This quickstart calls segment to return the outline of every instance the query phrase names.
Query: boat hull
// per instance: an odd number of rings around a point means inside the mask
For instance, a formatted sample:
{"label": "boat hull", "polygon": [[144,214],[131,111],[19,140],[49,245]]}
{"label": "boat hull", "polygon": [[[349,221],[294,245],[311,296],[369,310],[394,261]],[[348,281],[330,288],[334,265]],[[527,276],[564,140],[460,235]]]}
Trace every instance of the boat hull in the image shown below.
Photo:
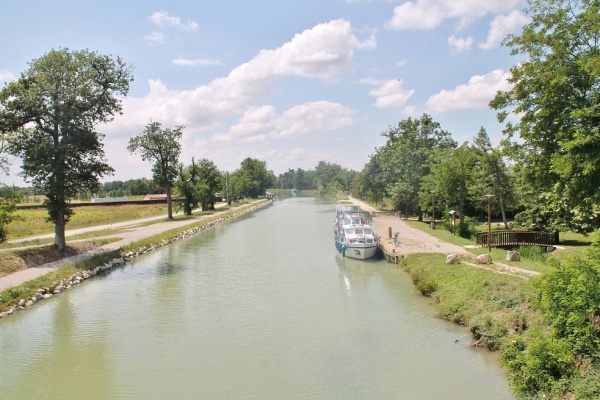
{"label": "boat hull", "polygon": [[358,245],[354,246],[341,243],[336,239],[335,242],[336,248],[343,257],[347,257],[362,260],[371,258],[375,256],[377,251],[377,244],[367,246],[363,245]]}

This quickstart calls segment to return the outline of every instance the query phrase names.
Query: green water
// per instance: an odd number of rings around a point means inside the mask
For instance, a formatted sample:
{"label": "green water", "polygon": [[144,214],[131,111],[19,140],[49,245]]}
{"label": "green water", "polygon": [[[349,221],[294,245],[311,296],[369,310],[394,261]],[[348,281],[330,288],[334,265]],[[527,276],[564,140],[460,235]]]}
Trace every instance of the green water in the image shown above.
{"label": "green water", "polygon": [[342,259],[335,250],[333,240],[334,204],[298,197],[275,202],[271,207],[200,233],[192,238],[151,253],[105,276],[92,279],[60,295],[39,303],[31,309],[0,321],[0,399],[457,399],[513,399],[503,372],[489,353],[470,347],[470,333],[436,317],[434,307],[414,290],[406,273],[383,260],[365,261]]}

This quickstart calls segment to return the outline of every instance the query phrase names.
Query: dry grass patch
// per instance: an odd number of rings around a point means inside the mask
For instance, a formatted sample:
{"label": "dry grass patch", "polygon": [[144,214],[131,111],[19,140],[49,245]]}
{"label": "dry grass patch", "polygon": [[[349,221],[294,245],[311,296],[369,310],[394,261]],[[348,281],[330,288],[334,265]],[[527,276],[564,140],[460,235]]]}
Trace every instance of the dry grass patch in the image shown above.
{"label": "dry grass patch", "polygon": [[52,245],[39,246],[30,248],[4,252],[0,253],[0,277],[6,276],[24,269],[36,267],[44,264],[61,260],[93,249],[99,246],[99,243],[87,241],[71,243],[67,246],[64,252],[60,252]]}

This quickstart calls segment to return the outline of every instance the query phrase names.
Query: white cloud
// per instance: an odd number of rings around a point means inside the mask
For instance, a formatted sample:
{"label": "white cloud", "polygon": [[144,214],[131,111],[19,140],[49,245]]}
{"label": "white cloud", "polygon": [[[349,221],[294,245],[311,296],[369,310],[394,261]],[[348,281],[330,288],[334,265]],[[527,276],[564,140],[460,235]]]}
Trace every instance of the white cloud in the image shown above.
{"label": "white cloud", "polygon": [[0,70],[0,82],[7,82],[12,81],[16,79],[15,75],[11,72],[7,70]]}
{"label": "white cloud", "polygon": [[458,38],[453,35],[448,38],[448,44],[453,54],[460,53],[467,51],[471,49],[473,42],[473,37],[462,38]]}
{"label": "white cloud", "polygon": [[395,30],[416,29],[432,29],[439,25],[444,18],[443,10],[435,1],[419,0],[416,3],[409,1],[395,7],[392,19],[386,22],[385,26],[389,29]]}
{"label": "white cloud", "polygon": [[459,19],[459,27],[484,16],[489,13],[495,14],[507,11],[513,9],[518,4],[520,0],[417,0],[414,1],[406,1],[394,8],[393,16],[385,25],[388,29],[395,30],[422,30],[433,29],[440,25],[445,19]]}
{"label": "white cloud", "polygon": [[354,124],[353,111],[350,109],[339,104],[325,101],[307,102],[306,103],[292,107],[283,114],[280,122],[282,124],[276,134],[278,137],[295,136],[301,135],[311,131],[331,130],[335,130],[349,126]]}
{"label": "white cloud", "polygon": [[163,33],[156,31],[153,32],[145,36],[144,37],[145,40],[151,44],[158,44],[167,43],[166,37]]}
{"label": "white cloud", "polygon": [[490,28],[486,42],[479,44],[480,49],[488,50],[499,46],[501,42],[507,34],[515,32],[530,21],[529,18],[518,10],[514,10],[509,14],[505,16],[501,15],[496,16],[490,24]]}
{"label": "white cloud", "polygon": [[403,81],[399,79],[392,79],[384,82],[377,88],[370,91],[369,95],[376,98],[376,106],[380,108],[399,108],[406,104],[409,98],[414,94],[415,90],[413,89],[408,90],[403,88]]}
{"label": "white cloud", "polygon": [[189,31],[194,31],[198,29],[198,25],[195,21],[189,20],[186,23],[182,22],[180,18],[175,16],[170,16],[168,12],[164,11],[157,11],[151,14],[149,18],[152,22],[154,24],[161,27],[177,27]]}
{"label": "white cloud", "polygon": [[183,66],[205,66],[218,65],[222,64],[219,61],[211,59],[194,59],[179,58],[171,60],[173,61],[171,62],[176,65]]}
{"label": "white cloud", "polygon": [[[187,131],[205,131],[219,126],[223,118],[246,111],[252,102],[271,91],[277,78],[287,76],[295,76],[333,81],[340,74],[348,69],[355,52],[362,44],[352,32],[350,23],[345,20],[336,20],[317,25],[298,34],[278,48],[270,50],[262,50],[251,60],[232,69],[227,76],[217,78],[205,85],[186,90],[173,90],[168,88],[159,80],[149,80],[149,94],[140,98],[127,97],[124,101],[124,115],[115,119],[106,129],[124,136],[133,130],[140,130],[151,118],[166,125],[181,124],[185,125]],[[334,115],[336,106],[330,104],[308,103],[289,110],[283,118],[292,118],[294,112],[306,111],[303,117],[307,126],[318,126],[318,106],[326,108],[330,127],[340,126],[340,121],[348,121],[347,112],[337,111],[345,116]],[[295,130],[288,128],[284,134],[294,134]]]}
{"label": "white cloud", "polygon": [[297,34],[292,40],[275,50],[262,52],[251,61],[256,67],[265,68],[275,75],[292,75],[310,77],[316,77],[324,79],[331,79],[347,68],[349,61],[353,58],[355,49],[363,47],[369,47],[370,39],[365,42],[360,42],[352,32],[351,26],[348,21],[340,19],[321,24]]}
{"label": "white cloud", "polygon": [[251,107],[247,110],[236,124],[231,127],[227,133],[214,135],[213,140],[220,141],[234,141],[252,142],[301,136],[309,132],[318,131],[336,130],[354,124],[354,111],[337,103],[322,101],[309,102],[292,107],[279,116],[274,106]]}
{"label": "white cloud", "polygon": [[437,113],[468,109],[482,109],[487,108],[490,100],[492,100],[498,90],[510,90],[510,85],[508,82],[509,73],[502,70],[495,70],[485,75],[477,75],[472,77],[467,84],[460,85],[451,91],[443,90],[439,93],[432,96],[427,100],[426,107],[426,112]]}
{"label": "white cloud", "polygon": [[418,118],[421,113],[415,106],[411,105],[405,107],[401,110],[401,114],[406,116],[409,117]]}

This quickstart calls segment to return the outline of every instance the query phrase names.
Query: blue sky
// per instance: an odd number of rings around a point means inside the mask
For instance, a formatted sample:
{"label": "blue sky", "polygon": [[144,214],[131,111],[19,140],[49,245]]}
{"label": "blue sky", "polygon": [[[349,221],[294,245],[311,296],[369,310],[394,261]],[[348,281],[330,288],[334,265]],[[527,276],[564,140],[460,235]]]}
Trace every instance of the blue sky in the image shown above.
{"label": "blue sky", "polygon": [[[185,126],[181,162],[188,165],[192,158],[209,158],[222,170],[234,171],[247,156],[263,160],[276,175],[295,168],[311,169],[322,160],[360,171],[376,148],[385,142],[380,134],[404,119],[428,113],[460,143],[471,140],[483,125],[495,144],[500,140],[502,128],[487,105],[497,91],[508,89],[507,72],[518,60],[499,44],[505,34],[518,32],[527,21],[522,0],[316,0],[289,2],[278,0],[230,1],[159,1],[3,0],[0,8],[0,85],[17,77],[28,68],[28,62],[60,47],[76,50],[87,49],[116,56],[133,65],[134,81],[124,103],[123,115],[97,130],[105,134],[104,143],[108,162],[117,172],[103,181],[151,178],[150,165],[125,150],[130,137],[139,134],[150,120],[160,122],[164,127]],[[0,178],[2,183],[22,185],[17,159],[12,159],[11,176]]]}

